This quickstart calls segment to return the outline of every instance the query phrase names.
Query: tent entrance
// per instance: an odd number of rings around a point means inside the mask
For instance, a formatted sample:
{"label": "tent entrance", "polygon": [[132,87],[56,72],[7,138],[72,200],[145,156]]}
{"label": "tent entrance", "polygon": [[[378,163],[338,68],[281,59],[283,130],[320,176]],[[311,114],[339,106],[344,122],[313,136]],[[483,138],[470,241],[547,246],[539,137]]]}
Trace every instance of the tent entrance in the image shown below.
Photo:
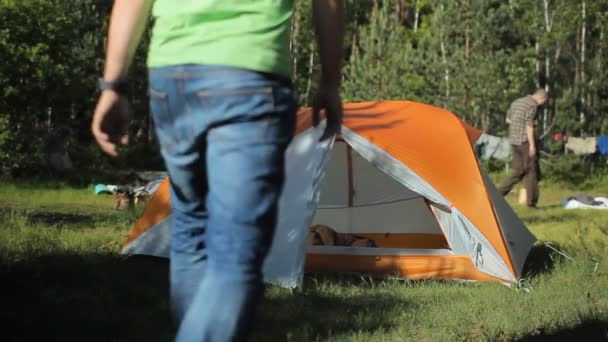
{"label": "tent entrance", "polygon": [[419,249],[447,249],[448,244],[435,216],[432,212],[424,197],[412,191],[388,175],[376,168],[372,163],[365,159],[342,140],[335,143],[328,161],[325,178],[321,188],[319,205],[312,222],[313,225],[321,224],[327,226],[338,233],[354,234],[374,241],[377,248],[404,249],[412,248]]}

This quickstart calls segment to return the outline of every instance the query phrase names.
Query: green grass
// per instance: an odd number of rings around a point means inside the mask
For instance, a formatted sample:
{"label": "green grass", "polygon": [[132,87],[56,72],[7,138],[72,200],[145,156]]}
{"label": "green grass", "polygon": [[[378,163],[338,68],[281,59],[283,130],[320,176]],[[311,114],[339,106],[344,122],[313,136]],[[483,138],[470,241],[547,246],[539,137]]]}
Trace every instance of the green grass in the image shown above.
{"label": "green grass", "polygon": [[[575,260],[571,261],[541,247],[535,248],[528,264],[528,273],[522,289],[495,284],[446,281],[407,281],[343,275],[306,275],[304,287],[295,291],[269,286],[259,312],[253,341],[457,341],[514,340],[533,341],[578,339],[582,341],[606,340],[608,331],[608,212],[562,210],[559,205],[564,196],[579,193],[575,189],[562,186],[542,187],[540,206],[545,210],[534,211],[512,205],[540,240],[549,241]],[[110,196],[94,196],[92,189],[64,188],[62,184],[6,184],[0,184],[0,282],[2,290],[0,320],[5,328],[0,330],[0,341],[170,341],[174,332],[169,315],[168,302],[167,262],[160,259],[139,257],[123,258],[118,252],[140,210],[130,211],[113,211]],[[608,184],[599,184],[591,194],[608,194]]]}

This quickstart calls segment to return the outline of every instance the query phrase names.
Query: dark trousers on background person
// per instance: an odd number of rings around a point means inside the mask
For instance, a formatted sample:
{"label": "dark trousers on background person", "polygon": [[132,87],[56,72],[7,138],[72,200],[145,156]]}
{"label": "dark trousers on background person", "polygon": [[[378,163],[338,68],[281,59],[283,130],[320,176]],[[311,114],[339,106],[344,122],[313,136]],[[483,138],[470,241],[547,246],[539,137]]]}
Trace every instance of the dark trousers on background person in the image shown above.
{"label": "dark trousers on background person", "polygon": [[504,196],[510,192],[515,184],[525,178],[524,182],[524,186],[526,190],[527,206],[535,207],[538,201],[539,193],[538,187],[539,173],[538,153],[534,158],[530,158],[529,153],[529,142],[525,142],[520,145],[512,145],[513,165],[513,173],[498,189],[502,194]]}

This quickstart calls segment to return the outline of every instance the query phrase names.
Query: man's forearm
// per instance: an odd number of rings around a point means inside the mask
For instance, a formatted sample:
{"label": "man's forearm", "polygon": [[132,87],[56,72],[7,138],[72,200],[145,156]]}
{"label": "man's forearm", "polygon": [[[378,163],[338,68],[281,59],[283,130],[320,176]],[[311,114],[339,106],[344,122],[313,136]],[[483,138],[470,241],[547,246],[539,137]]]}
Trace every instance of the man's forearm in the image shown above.
{"label": "man's forearm", "polygon": [[108,81],[114,81],[126,78],[127,72],[142,35],[146,27],[153,2],[153,0],[115,0],[112,11],[108,33],[108,39],[106,57],[106,62],[104,72],[104,79]]}
{"label": "man's forearm", "polygon": [[530,148],[534,148],[535,150],[535,140],[534,127],[532,126],[526,125],[526,131],[529,144]]}
{"label": "man's forearm", "polygon": [[322,72],[323,82],[328,85],[337,87],[340,83],[343,42],[344,22],[344,8],[342,0],[314,0],[313,5],[313,10],[314,20],[322,67]]}

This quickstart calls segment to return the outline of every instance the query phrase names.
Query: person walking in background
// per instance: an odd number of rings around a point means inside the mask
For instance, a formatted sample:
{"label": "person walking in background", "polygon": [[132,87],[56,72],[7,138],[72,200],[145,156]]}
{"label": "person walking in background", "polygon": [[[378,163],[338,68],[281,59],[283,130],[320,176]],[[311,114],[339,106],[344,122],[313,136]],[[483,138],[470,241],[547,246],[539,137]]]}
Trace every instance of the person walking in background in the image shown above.
{"label": "person walking in background", "polygon": [[539,196],[538,181],[539,171],[537,146],[535,136],[535,124],[537,108],[545,103],[547,99],[547,92],[543,89],[538,89],[532,94],[515,100],[511,105],[508,111],[506,121],[509,126],[509,137],[512,147],[512,152],[513,174],[497,189],[505,196],[510,192],[515,184],[525,178],[524,185],[526,192],[527,207],[536,208]]}
{"label": "person walking in background", "polygon": [[[170,269],[170,295],[172,311],[178,324],[177,341],[230,341],[245,339],[250,331],[257,302],[262,292],[262,265],[272,242],[277,216],[277,206],[284,179],[284,153],[294,133],[296,105],[290,77],[289,31],[293,5],[291,0],[155,0],[115,0],[111,15],[105,69],[100,84],[101,94],[93,116],[92,131],[100,147],[109,155],[117,156],[119,144],[127,144],[128,104],[125,94],[127,70],[150,15],[155,19],[148,58],[150,105],[161,150],[171,182],[171,201],[173,217]],[[329,138],[340,130],[342,118],[342,106],[338,88],[341,74],[343,23],[343,3],[339,0],[314,0],[313,11],[322,64],[319,90],[314,100],[313,121],[318,124],[321,110],[325,111],[326,127],[322,139]]]}

